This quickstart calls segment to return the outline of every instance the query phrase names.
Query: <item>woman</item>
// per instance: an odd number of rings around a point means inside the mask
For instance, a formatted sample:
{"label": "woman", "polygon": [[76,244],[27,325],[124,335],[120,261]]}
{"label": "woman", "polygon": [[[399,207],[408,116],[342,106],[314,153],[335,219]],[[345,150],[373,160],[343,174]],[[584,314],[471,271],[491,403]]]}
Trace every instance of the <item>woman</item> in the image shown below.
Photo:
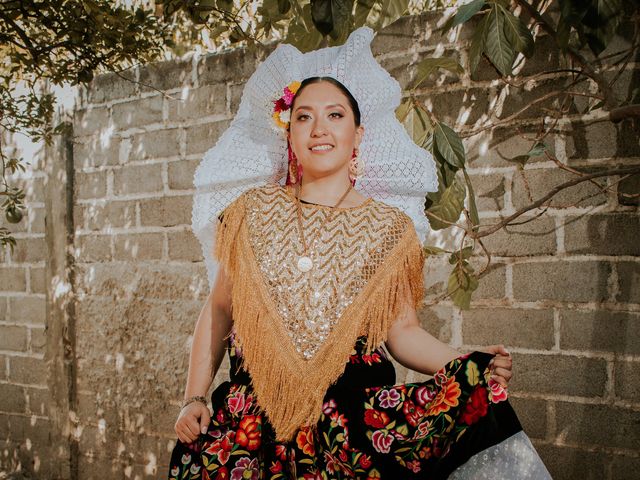
{"label": "woman", "polygon": [[[527,438],[506,398],[506,386],[511,377],[511,357],[501,344],[464,355],[441,342],[420,327],[416,312],[424,296],[422,247],[413,218],[393,203],[393,192],[424,199],[425,185],[434,190],[433,160],[400,134],[389,115],[398,103],[381,101],[369,84],[367,95],[356,87],[372,80],[366,69],[379,69],[368,48],[372,31],[359,28],[340,51],[326,48],[328,59],[318,52],[313,58],[344,69],[351,59],[360,78],[349,78],[351,90],[333,76],[307,75],[328,70],[317,66],[295,74],[305,79],[288,83],[268,114],[284,134],[289,159],[285,186],[274,180],[237,188],[239,162],[228,177],[218,169],[217,191],[239,192],[219,216],[215,232],[215,282],[195,328],[184,404],[175,426],[178,441],[171,459],[169,478],[256,479],[449,478],[548,478],[548,473]],[[229,131],[244,131],[243,149],[251,150],[251,140],[262,142],[270,135],[244,125],[241,118],[258,119],[265,108],[249,108],[252,91],[275,61],[267,59],[247,84],[239,112]],[[227,346],[229,350],[231,379],[213,390],[211,415],[204,398]],[[434,376],[428,382],[397,384],[389,354],[406,367]],[[418,173],[397,181],[397,164],[387,169],[389,152],[379,145],[383,138],[389,138],[397,163]],[[215,148],[218,159],[224,159],[234,135],[225,133]],[[376,135],[366,144],[361,103]],[[365,191],[387,193],[386,203],[353,187],[361,182]],[[378,84],[389,95],[386,75]],[[282,64],[291,63],[285,52]],[[311,63],[303,55],[302,66]]]}

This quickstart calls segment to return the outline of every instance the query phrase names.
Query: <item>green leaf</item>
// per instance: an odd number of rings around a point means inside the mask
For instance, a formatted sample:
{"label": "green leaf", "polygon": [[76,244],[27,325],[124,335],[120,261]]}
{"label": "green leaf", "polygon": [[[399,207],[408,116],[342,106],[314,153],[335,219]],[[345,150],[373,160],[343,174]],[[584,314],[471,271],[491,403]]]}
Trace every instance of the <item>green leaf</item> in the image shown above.
{"label": "green leaf", "polygon": [[450,265],[454,265],[467,259],[470,258],[473,252],[473,246],[467,246],[459,250],[454,251],[450,256],[449,261]]}
{"label": "green leaf", "polygon": [[530,159],[535,157],[542,156],[546,150],[548,152],[548,147],[542,142],[536,142],[527,153],[523,155],[520,155],[510,158],[505,159],[510,162],[518,164],[518,168],[522,169]]}
{"label": "green leaf", "polygon": [[452,28],[457,26],[466,22],[482,9],[485,4],[485,0],[475,0],[467,4],[460,6],[457,11],[455,15],[450,18],[445,24],[442,29],[445,32]]}
{"label": "green leaf", "polygon": [[468,55],[469,55],[469,67],[470,73],[475,72],[481,56],[486,46],[486,42],[488,26],[488,15],[485,15],[479,23],[473,35]]}
{"label": "green leaf", "polygon": [[451,273],[448,280],[447,289],[455,305],[462,309],[469,309],[472,293],[478,288],[478,280],[471,266],[466,261],[462,264],[457,265]]}
{"label": "green leaf", "polygon": [[295,19],[289,26],[285,43],[289,43],[295,46],[304,53],[318,48],[322,42],[323,36],[317,29],[313,27],[313,23],[311,19],[311,9],[310,4],[306,4],[302,9],[303,15],[294,17]]}
{"label": "green leaf", "polygon": [[428,118],[420,108],[412,104],[411,103],[411,108],[406,115],[403,123],[408,133],[416,144],[421,145],[425,142],[426,137],[430,134],[433,128]]}
{"label": "green leaf", "polygon": [[346,32],[348,32],[351,21],[351,13],[353,4],[353,0],[311,0],[311,17],[314,25],[319,32],[324,36],[329,35],[336,40],[344,36],[346,40]]}
{"label": "green leaf", "polygon": [[541,156],[543,155],[545,151],[549,151],[547,145],[543,142],[536,142],[532,147],[527,154],[530,157],[534,157]]}
{"label": "green leaf", "polygon": [[439,247],[433,246],[425,246],[424,245],[423,250],[426,256],[433,255],[438,255],[443,253],[447,253],[447,251]]}
{"label": "green leaf", "polygon": [[457,133],[444,123],[439,122],[434,126],[435,138],[435,146],[438,151],[446,161],[453,166],[458,167],[464,167],[465,163],[465,154],[464,147],[460,138]]}
{"label": "green leaf", "polygon": [[505,9],[501,9],[505,19],[504,24],[505,34],[507,39],[511,44],[514,50],[523,53],[528,59],[533,54],[534,42],[531,33],[521,19]]}
{"label": "green leaf", "polygon": [[467,169],[462,169],[463,172],[468,193],[468,199],[470,219],[475,229],[480,223],[477,208],[474,189],[473,188],[471,180],[466,170]]}
{"label": "green leaf", "polygon": [[473,386],[477,385],[479,381],[480,375],[479,370],[477,365],[474,361],[468,360],[466,370],[466,375],[468,383]]}
{"label": "green leaf", "polygon": [[[431,226],[434,230],[438,230],[448,228],[450,224],[444,222],[457,222],[464,205],[464,201],[466,190],[463,184],[459,180],[456,176],[450,186],[445,189],[437,203],[435,203],[427,210],[427,215]],[[428,215],[430,213],[435,214],[438,218]]]}
{"label": "green leaf", "polygon": [[457,74],[462,74],[464,71],[463,67],[454,59],[447,57],[441,57],[433,58],[429,57],[422,60],[417,66],[417,70],[416,77],[411,88],[418,88],[429,76],[432,73],[438,69],[444,69]]}
{"label": "green leaf", "polygon": [[290,0],[278,0],[278,10],[280,14],[286,14],[290,10],[291,6]]}
{"label": "green leaf", "polygon": [[485,51],[490,60],[500,72],[504,76],[511,74],[512,65],[515,57],[515,53],[505,34],[505,15],[498,5],[493,4],[488,15],[488,25],[487,29]]}
{"label": "green leaf", "polygon": [[377,31],[394,22],[407,13],[409,0],[391,0],[387,1],[377,0],[356,0],[355,17],[355,22],[356,26],[367,25]]}

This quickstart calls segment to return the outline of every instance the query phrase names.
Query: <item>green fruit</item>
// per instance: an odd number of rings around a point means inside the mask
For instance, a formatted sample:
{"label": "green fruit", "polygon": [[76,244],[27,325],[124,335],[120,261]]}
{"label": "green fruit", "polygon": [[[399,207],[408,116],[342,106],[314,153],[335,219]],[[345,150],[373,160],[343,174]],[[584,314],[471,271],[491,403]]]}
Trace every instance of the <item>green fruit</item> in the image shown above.
{"label": "green fruit", "polygon": [[14,207],[9,207],[6,211],[6,215],[5,213],[6,218],[9,223],[14,223],[14,224],[18,223],[22,220],[23,216],[22,212],[18,209]]}

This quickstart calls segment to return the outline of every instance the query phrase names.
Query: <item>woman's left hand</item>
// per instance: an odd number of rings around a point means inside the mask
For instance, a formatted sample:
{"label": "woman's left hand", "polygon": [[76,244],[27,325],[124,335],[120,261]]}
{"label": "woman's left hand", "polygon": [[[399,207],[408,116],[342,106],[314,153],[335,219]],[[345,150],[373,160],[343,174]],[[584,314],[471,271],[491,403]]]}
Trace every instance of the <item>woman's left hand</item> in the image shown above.
{"label": "woman's left hand", "polygon": [[489,363],[492,373],[492,378],[499,383],[505,388],[507,388],[509,382],[512,377],[512,358],[509,353],[502,344],[494,345],[488,346],[481,350],[479,350],[496,356]]}

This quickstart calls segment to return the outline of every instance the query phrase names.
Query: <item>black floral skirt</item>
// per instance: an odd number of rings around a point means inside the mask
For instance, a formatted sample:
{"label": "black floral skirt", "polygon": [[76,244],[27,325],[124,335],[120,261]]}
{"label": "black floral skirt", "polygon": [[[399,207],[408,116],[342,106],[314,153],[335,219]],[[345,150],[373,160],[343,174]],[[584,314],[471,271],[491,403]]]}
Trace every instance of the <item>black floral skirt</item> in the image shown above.
{"label": "black floral skirt", "polygon": [[482,352],[473,352],[454,359],[426,382],[396,384],[394,365],[381,347],[369,355],[363,354],[366,337],[359,338],[342,375],[326,392],[322,414],[315,429],[302,427],[291,442],[276,442],[272,427],[254,398],[249,375],[240,365],[241,354],[231,336],[229,340],[230,379],[217,387],[211,397],[213,412],[208,431],[191,444],[178,441],[172,453],[168,475],[169,479],[260,480],[419,479],[525,478],[544,479],[550,476],[522,428],[503,388],[491,379],[488,364],[493,356]]}

